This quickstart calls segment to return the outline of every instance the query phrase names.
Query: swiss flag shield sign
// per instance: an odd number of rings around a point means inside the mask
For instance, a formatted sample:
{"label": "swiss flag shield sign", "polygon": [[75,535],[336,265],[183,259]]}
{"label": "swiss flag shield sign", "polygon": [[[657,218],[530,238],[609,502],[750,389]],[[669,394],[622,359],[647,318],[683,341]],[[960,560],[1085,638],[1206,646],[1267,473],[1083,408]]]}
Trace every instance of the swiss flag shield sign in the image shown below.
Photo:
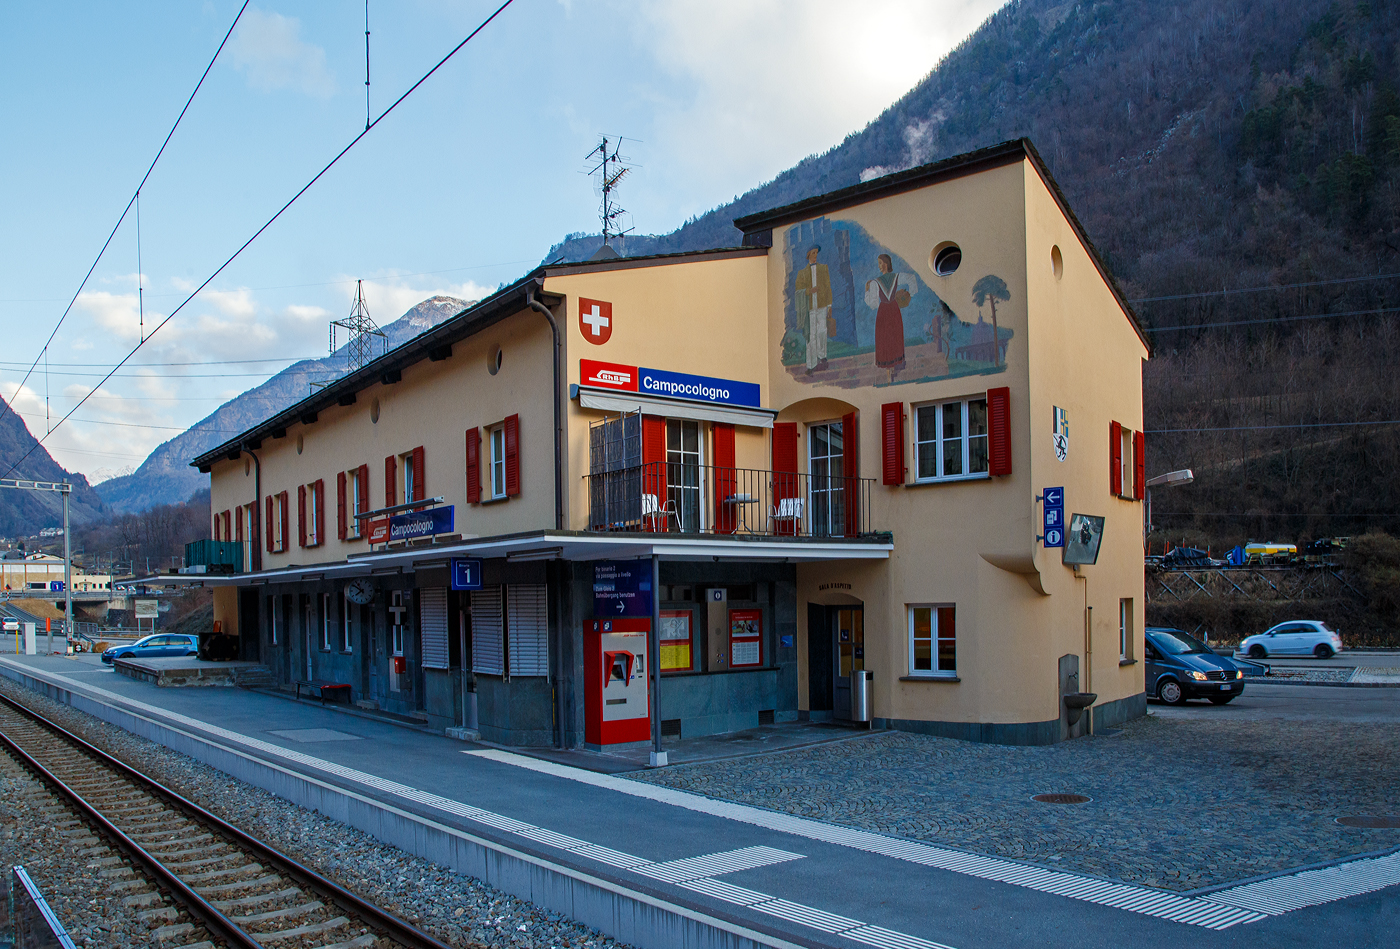
{"label": "swiss flag shield sign", "polygon": [[584,338],[591,343],[599,345],[606,343],[610,338],[613,327],[612,303],[584,298],[579,298],[579,329]]}

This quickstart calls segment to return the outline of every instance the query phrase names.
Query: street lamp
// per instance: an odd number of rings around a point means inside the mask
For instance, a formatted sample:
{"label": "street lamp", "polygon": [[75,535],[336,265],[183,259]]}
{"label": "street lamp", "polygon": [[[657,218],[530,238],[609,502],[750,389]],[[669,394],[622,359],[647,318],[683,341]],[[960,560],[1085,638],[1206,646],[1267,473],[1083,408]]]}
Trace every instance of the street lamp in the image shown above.
{"label": "street lamp", "polygon": [[1147,536],[1153,528],[1152,517],[1152,487],[1157,486],[1170,487],[1191,484],[1194,480],[1192,469],[1181,469],[1163,474],[1145,481],[1146,495],[1146,500],[1144,524],[1144,546],[1146,546],[1146,540]]}

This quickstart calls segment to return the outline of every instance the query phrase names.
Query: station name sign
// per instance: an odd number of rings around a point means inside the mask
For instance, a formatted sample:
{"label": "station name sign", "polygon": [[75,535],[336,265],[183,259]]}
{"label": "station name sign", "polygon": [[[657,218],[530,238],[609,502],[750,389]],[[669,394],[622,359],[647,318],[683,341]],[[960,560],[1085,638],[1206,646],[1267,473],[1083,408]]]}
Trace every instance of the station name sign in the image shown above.
{"label": "station name sign", "polygon": [[389,519],[389,541],[399,541],[450,533],[454,531],[454,505],[447,505],[426,510],[395,515]]}
{"label": "station name sign", "polygon": [[585,385],[714,404],[726,404],[760,408],[760,385],[753,383],[582,359],[580,363],[580,381]]}

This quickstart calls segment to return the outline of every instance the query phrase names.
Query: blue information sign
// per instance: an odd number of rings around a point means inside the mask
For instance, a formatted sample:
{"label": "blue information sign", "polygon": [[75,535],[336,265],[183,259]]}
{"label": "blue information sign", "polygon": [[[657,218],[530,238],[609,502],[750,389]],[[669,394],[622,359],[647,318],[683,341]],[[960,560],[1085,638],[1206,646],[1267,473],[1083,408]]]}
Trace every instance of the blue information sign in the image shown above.
{"label": "blue information sign", "polygon": [[593,588],[594,604],[594,617],[650,617],[652,613],[651,560],[635,560],[630,561],[602,561],[595,563],[594,570],[595,576]]}
{"label": "blue information sign", "polygon": [[477,559],[452,558],[451,563],[451,590],[474,590],[482,588],[482,561]]}
{"label": "blue information sign", "polygon": [[426,510],[395,515],[390,518],[389,540],[397,541],[441,534],[452,533],[454,529],[454,506],[448,505]]}
{"label": "blue information sign", "polygon": [[1063,487],[1045,488],[1042,493],[1043,511],[1043,525],[1044,533],[1041,539],[1046,548],[1061,548],[1065,546],[1064,493]]}
{"label": "blue information sign", "polygon": [[760,407],[760,388],[759,384],[645,368],[639,368],[638,390],[642,393],[719,404],[729,404],[756,407]]}

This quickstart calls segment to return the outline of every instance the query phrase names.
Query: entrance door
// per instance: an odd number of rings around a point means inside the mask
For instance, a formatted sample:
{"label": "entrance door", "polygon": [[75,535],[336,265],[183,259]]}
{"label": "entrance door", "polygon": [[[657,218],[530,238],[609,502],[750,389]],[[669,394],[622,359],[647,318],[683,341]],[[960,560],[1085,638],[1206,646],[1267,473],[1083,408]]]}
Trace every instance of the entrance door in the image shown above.
{"label": "entrance door", "polygon": [[817,536],[842,536],[845,530],[844,438],[842,422],[833,422],[809,426],[809,461],[812,533]]}
{"label": "entrance door", "polygon": [[698,421],[668,419],[666,423],[667,439],[667,484],[668,500],[674,501],[681,532],[698,532],[702,530],[702,512],[704,508],[702,495],[700,430]]}
{"label": "entrance door", "polygon": [[835,662],[833,713],[834,718],[849,720],[851,716],[851,686],[852,672],[864,670],[863,608],[859,607],[833,609],[833,631]]}

